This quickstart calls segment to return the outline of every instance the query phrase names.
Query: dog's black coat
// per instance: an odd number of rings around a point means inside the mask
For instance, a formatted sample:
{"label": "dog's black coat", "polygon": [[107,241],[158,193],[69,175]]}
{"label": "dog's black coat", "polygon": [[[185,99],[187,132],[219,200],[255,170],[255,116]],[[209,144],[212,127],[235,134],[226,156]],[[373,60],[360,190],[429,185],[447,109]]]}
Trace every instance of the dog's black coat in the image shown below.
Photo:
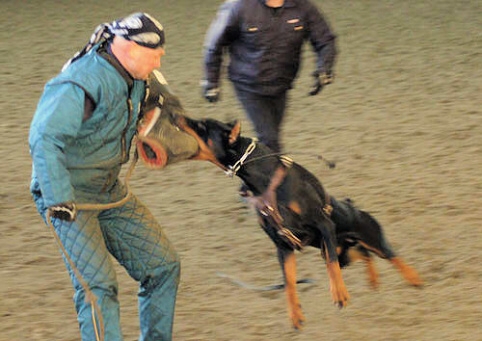
{"label": "dog's black coat", "polygon": [[[328,265],[335,264],[337,269],[349,265],[352,260],[363,259],[368,263],[371,285],[377,285],[377,277],[371,258],[371,252],[391,261],[411,284],[418,285],[422,283],[416,272],[397,257],[384,235],[381,225],[368,213],[355,207],[351,200],[347,199],[339,201],[328,195],[320,182],[313,174],[297,163],[293,163],[286,168],[286,173],[279,185],[275,189],[275,204],[282,218],[283,226],[290,230],[301,241],[303,246],[311,246],[322,249],[322,254]],[[198,137],[200,145],[204,145],[204,155],[198,158],[213,162],[225,170],[238,163],[253,142],[251,138],[239,136],[239,123],[235,122],[226,124],[213,119],[197,120],[183,118],[184,126],[194,135]],[[256,199],[262,197],[267,191],[277,170],[285,165],[278,154],[273,153],[269,148],[260,143],[256,143],[256,147],[245,159],[236,171],[236,175],[241,178]],[[278,233],[279,227],[274,222],[271,216],[258,209],[258,213],[261,225],[277,247],[279,259],[285,279],[293,281],[295,274],[291,273],[293,266],[287,266],[287,261],[294,251],[293,245]],[[332,291],[334,302],[341,306],[345,306],[348,296],[341,275],[337,276],[336,272],[329,271],[330,283],[335,287]],[[287,294],[290,301],[290,295],[295,297],[290,303],[291,316],[295,328],[299,328],[304,318],[297,305],[297,296],[292,291]],[[328,205],[332,207],[331,213],[324,210]]]}
{"label": "dog's black coat", "polygon": [[[332,196],[329,203],[333,208],[330,219],[320,212],[325,203],[326,193],[322,185],[314,175],[297,163],[293,163],[284,181],[277,190],[277,198],[280,212],[283,217],[286,227],[307,245],[320,248],[323,244],[322,239],[323,233],[335,233],[338,246],[343,248],[340,265],[345,266],[349,264],[349,260],[346,254],[347,248],[357,246],[360,250],[365,248],[359,245],[360,240],[379,251],[379,256],[386,258],[395,258],[395,253],[384,236],[380,225],[370,214],[355,207],[350,199],[339,201]],[[190,126],[201,137],[213,141],[213,150],[219,162],[225,166],[234,165],[240,158],[253,140],[245,137],[240,137],[233,143],[229,145],[229,137],[233,124],[225,124],[218,121],[208,119],[201,122],[191,121]],[[278,154],[274,154],[270,149],[261,143],[257,143],[255,150],[247,159],[236,175],[241,178],[248,188],[256,196],[260,195],[265,192],[270,182],[270,179],[276,168],[282,165]],[[275,228],[267,228],[266,232],[276,244],[288,248],[292,248],[278,234]],[[305,210],[301,216],[288,208],[289,203],[295,198]],[[324,232],[319,228],[320,220],[326,225],[326,229],[334,231]]]}

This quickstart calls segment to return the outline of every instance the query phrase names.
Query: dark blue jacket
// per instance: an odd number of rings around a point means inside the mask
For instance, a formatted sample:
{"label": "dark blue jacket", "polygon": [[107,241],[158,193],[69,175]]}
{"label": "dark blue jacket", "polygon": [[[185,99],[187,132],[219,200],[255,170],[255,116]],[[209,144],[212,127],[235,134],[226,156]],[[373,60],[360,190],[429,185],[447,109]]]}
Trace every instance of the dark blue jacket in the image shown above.
{"label": "dark blue jacket", "polygon": [[307,0],[285,0],[283,7],[276,10],[265,5],[265,0],[227,0],[220,8],[207,33],[204,46],[204,56],[205,78],[210,84],[218,84],[224,49],[229,49],[230,62],[228,70],[229,79],[237,86],[249,91],[265,95],[276,95],[291,88],[299,69],[303,41],[309,40],[317,56],[317,71],[331,73],[336,56],[335,37],[319,10]]}

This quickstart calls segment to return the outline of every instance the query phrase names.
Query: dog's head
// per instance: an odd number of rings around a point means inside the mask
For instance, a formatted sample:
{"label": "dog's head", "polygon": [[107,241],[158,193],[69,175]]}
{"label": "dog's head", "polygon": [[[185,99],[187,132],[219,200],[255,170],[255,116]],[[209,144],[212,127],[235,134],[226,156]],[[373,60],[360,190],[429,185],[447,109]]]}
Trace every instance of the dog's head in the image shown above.
{"label": "dog's head", "polygon": [[177,126],[195,138],[198,143],[199,147],[198,153],[190,159],[199,160],[206,160],[211,162],[226,170],[226,166],[231,162],[232,147],[236,144],[240,136],[241,126],[239,121],[233,121],[229,123],[224,123],[214,119],[205,119],[197,120],[184,116],[177,116]]}

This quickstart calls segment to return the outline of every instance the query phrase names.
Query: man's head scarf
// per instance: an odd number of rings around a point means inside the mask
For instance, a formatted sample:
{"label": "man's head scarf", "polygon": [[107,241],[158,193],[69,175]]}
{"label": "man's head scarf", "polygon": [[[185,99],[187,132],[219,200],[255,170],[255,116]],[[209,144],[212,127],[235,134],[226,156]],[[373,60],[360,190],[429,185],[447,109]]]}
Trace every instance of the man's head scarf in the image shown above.
{"label": "man's head scarf", "polygon": [[62,70],[66,69],[71,64],[80,58],[91,50],[93,46],[103,41],[107,41],[112,40],[114,36],[119,36],[145,47],[152,48],[156,48],[163,47],[165,40],[163,26],[154,18],[148,14],[139,12],[114,21],[110,23],[104,23],[99,25],[95,30],[86,46],[75,54],[63,67]]}

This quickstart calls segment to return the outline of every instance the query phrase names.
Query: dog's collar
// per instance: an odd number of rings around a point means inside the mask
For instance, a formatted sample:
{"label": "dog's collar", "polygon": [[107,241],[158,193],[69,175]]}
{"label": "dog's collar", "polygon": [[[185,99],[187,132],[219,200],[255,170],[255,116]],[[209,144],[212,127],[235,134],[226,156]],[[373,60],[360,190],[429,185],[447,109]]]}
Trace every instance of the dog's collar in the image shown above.
{"label": "dog's collar", "polygon": [[225,174],[231,177],[235,176],[246,160],[256,148],[256,144],[257,140],[256,138],[253,138],[251,142],[241,157],[234,165],[230,165],[228,166],[228,170],[225,171]]}

